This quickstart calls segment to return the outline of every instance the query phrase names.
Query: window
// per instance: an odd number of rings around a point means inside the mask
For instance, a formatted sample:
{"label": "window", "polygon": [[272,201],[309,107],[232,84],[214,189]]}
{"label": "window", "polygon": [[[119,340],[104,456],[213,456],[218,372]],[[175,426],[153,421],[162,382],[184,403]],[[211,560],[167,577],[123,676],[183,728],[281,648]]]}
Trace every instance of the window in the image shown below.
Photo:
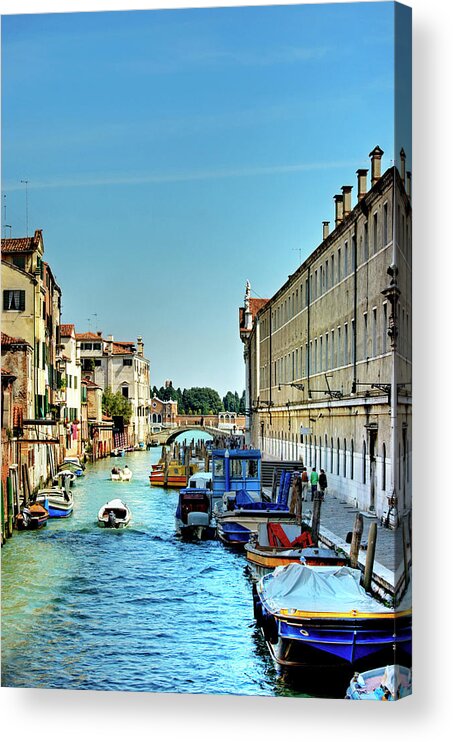
{"label": "window", "polygon": [[378,249],[378,216],[376,212],[373,216],[373,252],[376,253]]}
{"label": "window", "polygon": [[246,465],[246,477],[249,478],[256,478],[258,475],[258,465],[256,460],[252,459],[251,460],[247,460]]}
{"label": "window", "polygon": [[123,386],[121,390],[122,391],[122,395],[126,398],[129,398],[129,390],[128,386]]}
{"label": "window", "polygon": [[327,291],[329,288],[329,274],[328,265],[329,267],[328,259],[325,264],[325,287]]}
{"label": "window", "polygon": [[335,368],[335,357],[334,350],[335,342],[334,344],[335,336],[335,332],[333,329],[331,332],[331,369]]}
{"label": "window", "polygon": [[333,437],[331,437],[330,442],[330,471],[333,475],[334,468],[334,464],[333,462],[334,456],[334,450]]}
{"label": "window", "polygon": [[346,277],[348,274],[348,244],[349,243],[345,242],[344,249],[344,276]]}
{"label": "window", "polygon": [[346,440],[347,439],[344,439],[343,444],[343,476],[345,479],[347,475],[346,472],[347,450]]}
{"label": "window", "polygon": [[240,459],[231,459],[230,462],[230,469],[231,477],[234,478],[241,478],[242,476],[242,460]]}
{"label": "window", "polygon": [[85,343],[81,343],[81,349],[84,350],[92,350],[92,343],[87,343],[86,341]]}
{"label": "window", "polygon": [[25,290],[3,290],[3,311],[25,311]]}
{"label": "window", "polygon": [[317,283],[318,279],[317,272],[316,270],[314,276],[314,292],[313,299],[316,299],[317,297]]}
{"label": "window", "polygon": [[387,352],[388,323],[387,310],[387,305],[386,301],[383,305],[383,317],[382,340],[382,352],[385,353]]}
{"label": "window", "polygon": [[323,365],[323,338],[324,337],[320,336],[319,345],[319,370],[322,371],[324,370]]}
{"label": "window", "polygon": [[74,376],[74,389],[77,389],[78,387],[78,380],[77,376]]}
{"label": "window", "polygon": [[99,343],[94,343],[93,346],[93,350],[101,350],[101,344]]}
{"label": "window", "polygon": [[351,321],[351,332],[352,330],[351,347],[352,363],[355,364],[356,360],[356,346],[355,325],[355,321],[353,318]]}
{"label": "window", "polygon": [[13,257],[13,261],[12,261],[14,266],[24,271],[25,271],[26,267],[26,260],[25,255],[14,255]]}
{"label": "window", "polygon": [[343,365],[341,355],[341,327],[338,327],[337,332],[338,336],[337,351],[337,366],[341,366]]}
{"label": "window", "polygon": [[325,369],[326,371],[329,367],[329,335],[327,332],[325,335]]}
{"label": "window", "polygon": [[365,360],[368,356],[367,352],[368,332],[368,316],[366,312],[365,312],[363,316],[364,317],[363,336],[363,356]]}
{"label": "window", "polygon": [[314,344],[314,355],[313,362],[314,360],[313,367],[313,371],[316,375],[317,371],[317,348],[318,344],[317,339],[315,339]]}
{"label": "window", "polygon": [[331,284],[333,288],[335,281],[335,269],[334,256],[332,253],[331,260]]}
{"label": "window", "polygon": [[372,319],[373,323],[372,328],[372,354],[374,358],[377,354],[377,309],[375,306],[372,311]]}
{"label": "window", "polygon": [[385,203],[383,209],[383,242],[385,246],[388,242],[388,203]]}
{"label": "window", "polygon": [[383,443],[382,454],[382,490],[386,491],[386,448],[385,443]]}
{"label": "window", "polygon": [[99,359],[95,359],[94,362],[95,367],[100,367],[102,364],[101,360]]}
{"label": "window", "polygon": [[362,448],[362,483],[366,485],[366,444],[364,440]]}
{"label": "window", "polygon": [[365,222],[364,227],[364,261],[368,260],[369,256],[369,243],[368,226],[368,222]]}
{"label": "window", "polygon": [[338,251],[338,258],[337,262],[338,268],[338,282],[342,281],[341,280],[341,248],[339,248]]}
{"label": "window", "polygon": [[336,473],[339,477],[340,471],[340,442],[338,437],[337,440],[337,462]]}
{"label": "window", "polygon": [[344,328],[344,365],[347,365],[349,362],[349,354],[348,333],[348,325],[349,324],[345,323]]}
{"label": "window", "polygon": [[125,359],[127,358],[123,359],[123,366],[132,366],[132,359]]}
{"label": "window", "polygon": [[354,443],[352,438],[351,441],[351,456],[350,473],[350,477],[352,481],[354,478]]}

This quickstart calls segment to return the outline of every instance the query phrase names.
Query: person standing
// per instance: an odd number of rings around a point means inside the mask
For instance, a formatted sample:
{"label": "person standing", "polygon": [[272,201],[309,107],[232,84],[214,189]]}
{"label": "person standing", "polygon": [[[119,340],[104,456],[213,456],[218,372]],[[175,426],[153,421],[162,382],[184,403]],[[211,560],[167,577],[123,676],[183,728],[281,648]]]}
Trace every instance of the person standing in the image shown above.
{"label": "person standing", "polygon": [[307,494],[308,492],[308,488],[309,480],[307,471],[306,467],[303,467],[301,477],[302,492],[301,493],[302,497],[302,501],[308,500]]}
{"label": "person standing", "polygon": [[312,470],[310,475],[311,491],[311,500],[313,501],[317,490],[319,478],[318,474],[316,470],[316,467],[312,467]]}
{"label": "person standing", "polygon": [[324,470],[322,469],[320,470],[319,481],[319,489],[321,493],[321,497],[323,501],[324,500],[325,490],[326,492],[327,486],[327,478]]}

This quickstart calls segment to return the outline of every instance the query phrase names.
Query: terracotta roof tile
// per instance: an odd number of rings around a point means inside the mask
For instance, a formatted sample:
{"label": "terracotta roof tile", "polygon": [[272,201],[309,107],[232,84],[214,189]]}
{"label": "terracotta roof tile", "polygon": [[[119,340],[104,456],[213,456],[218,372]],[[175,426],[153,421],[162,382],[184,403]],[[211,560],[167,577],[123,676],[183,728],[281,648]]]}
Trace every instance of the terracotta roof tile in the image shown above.
{"label": "terracotta roof tile", "polygon": [[1,345],[6,347],[13,345],[27,345],[31,347],[29,343],[22,338],[12,337],[1,331]]}
{"label": "terracotta roof tile", "polygon": [[73,324],[61,324],[60,327],[60,336],[63,337],[68,337],[72,335],[74,333],[75,335],[75,325]]}
{"label": "terracotta roof tile", "polygon": [[[252,316],[252,323],[257,313],[269,300],[269,299],[250,298],[249,303],[250,308]],[[245,311],[244,307],[239,307],[239,324],[240,330],[245,331]]]}
{"label": "terracotta roof tile", "polygon": [[42,240],[42,230],[36,230],[33,237],[17,238],[3,238],[1,241],[1,246],[2,252],[7,253],[32,252],[37,248],[40,240]]}
{"label": "terracotta roof tile", "polygon": [[103,338],[97,334],[95,333],[90,332],[86,332],[84,333],[76,333],[76,339],[79,340],[90,340],[103,341],[105,342]]}

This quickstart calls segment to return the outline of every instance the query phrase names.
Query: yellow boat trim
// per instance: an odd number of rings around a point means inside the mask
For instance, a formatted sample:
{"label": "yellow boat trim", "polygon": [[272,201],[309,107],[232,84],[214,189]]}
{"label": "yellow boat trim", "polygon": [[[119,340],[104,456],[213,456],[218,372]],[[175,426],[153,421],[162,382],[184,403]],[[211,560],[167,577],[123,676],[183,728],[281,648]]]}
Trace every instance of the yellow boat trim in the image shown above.
{"label": "yellow boat trim", "polygon": [[300,610],[292,611],[285,609],[281,609],[277,615],[292,618],[364,618],[389,619],[393,620],[396,618],[413,615],[411,609],[398,612],[384,613],[369,613],[356,610],[352,610],[348,612],[340,612],[336,613],[328,612],[323,612],[301,611]]}

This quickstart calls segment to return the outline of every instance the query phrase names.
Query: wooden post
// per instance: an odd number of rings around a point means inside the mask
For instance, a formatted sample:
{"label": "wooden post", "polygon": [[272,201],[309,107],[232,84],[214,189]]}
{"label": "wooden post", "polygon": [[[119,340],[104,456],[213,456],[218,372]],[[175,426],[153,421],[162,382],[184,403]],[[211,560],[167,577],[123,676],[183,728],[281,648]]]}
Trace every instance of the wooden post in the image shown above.
{"label": "wooden post", "polygon": [[6,525],[6,533],[8,537],[11,537],[13,532],[14,515],[13,514],[13,486],[12,479],[11,475],[7,477],[7,502]]}
{"label": "wooden post", "polygon": [[403,518],[401,527],[402,533],[403,550],[404,568],[404,579],[405,587],[407,587],[409,580],[409,573],[407,553],[406,538],[406,531],[405,522]]}
{"label": "wooden post", "polygon": [[274,467],[273,471],[272,484],[272,488],[271,501],[274,502],[276,501],[277,492],[278,480],[278,472],[276,467]]}
{"label": "wooden post", "polygon": [[23,503],[24,507],[28,507],[28,505],[30,493],[28,489],[27,472],[27,466],[24,462],[22,465],[22,470],[23,492],[24,494],[23,499]]}
{"label": "wooden post", "polygon": [[190,463],[189,465],[190,459],[190,448],[187,448],[185,454],[185,473],[186,479],[188,482],[190,471]]}
{"label": "wooden post", "polygon": [[366,559],[365,570],[363,580],[363,586],[366,591],[370,591],[374,564],[376,545],[377,529],[377,525],[374,521],[370,526],[368,537],[368,541]]}
{"label": "wooden post", "polygon": [[314,546],[317,547],[318,546],[319,536],[320,519],[321,513],[321,496],[317,490],[313,502],[313,510],[311,527],[312,529],[312,537]]}
{"label": "wooden post", "polygon": [[359,563],[358,558],[360,546],[363,530],[363,517],[361,513],[357,513],[355,520],[353,529],[351,545],[350,550],[350,563],[352,568],[357,568]]}

